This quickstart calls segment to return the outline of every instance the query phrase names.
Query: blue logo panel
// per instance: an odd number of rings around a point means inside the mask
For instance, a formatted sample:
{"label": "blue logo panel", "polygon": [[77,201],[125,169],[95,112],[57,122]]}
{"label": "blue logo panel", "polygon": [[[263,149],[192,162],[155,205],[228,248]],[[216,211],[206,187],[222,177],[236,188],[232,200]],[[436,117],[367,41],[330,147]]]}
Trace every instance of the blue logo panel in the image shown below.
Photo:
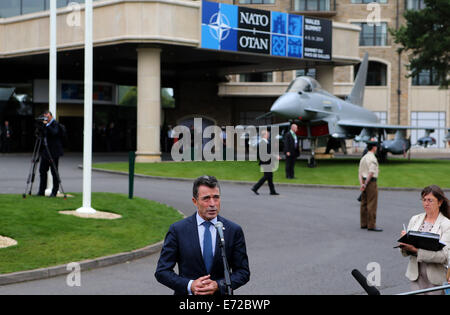
{"label": "blue logo panel", "polygon": [[286,36],[272,35],[272,49],[271,54],[277,56],[286,56],[286,51],[287,45]]}
{"label": "blue logo panel", "polygon": [[220,9],[221,13],[227,17],[229,25],[229,27],[233,28],[237,28],[238,26],[238,7],[233,5],[222,3],[220,5]]}
{"label": "blue logo panel", "polygon": [[302,36],[303,34],[303,16],[297,15],[289,14],[288,29],[288,34],[291,35],[298,36]]}
{"label": "blue logo panel", "polygon": [[303,42],[302,38],[296,37],[288,37],[288,57],[292,57],[301,58],[303,57]]}
{"label": "blue logo panel", "polygon": [[220,49],[233,51],[237,51],[238,35],[238,31],[234,29],[231,29],[229,32],[228,36],[221,41],[220,44]]}
{"label": "blue logo panel", "polygon": [[210,2],[204,1],[202,3],[202,24],[209,24],[209,22],[212,16],[213,15],[219,11],[219,4],[214,2]]}
{"label": "blue logo panel", "polygon": [[238,7],[233,5],[203,1],[202,3],[203,7],[202,8],[201,47],[204,48],[220,50],[221,49],[232,50],[236,51],[237,41],[237,37],[235,29],[238,25],[237,18]]}
{"label": "blue logo panel", "polygon": [[271,18],[272,30],[271,28],[272,33],[281,34],[286,34],[287,30],[287,20],[288,14],[279,12],[273,11],[271,13]]}
{"label": "blue logo panel", "polygon": [[213,49],[219,50],[220,48],[219,41],[213,36],[208,25],[202,25],[201,30],[201,46],[202,48]]}

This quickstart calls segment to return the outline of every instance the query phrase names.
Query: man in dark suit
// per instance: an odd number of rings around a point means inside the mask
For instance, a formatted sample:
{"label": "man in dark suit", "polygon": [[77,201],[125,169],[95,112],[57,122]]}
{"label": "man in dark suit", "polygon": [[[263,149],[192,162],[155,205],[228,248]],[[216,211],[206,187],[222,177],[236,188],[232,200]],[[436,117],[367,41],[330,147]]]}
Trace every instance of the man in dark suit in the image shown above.
{"label": "man in dark suit", "polygon": [[259,195],[258,190],[267,180],[269,188],[271,195],[280,195],[276,191],[273,183],[274,159],[278,159],[278,156],[277,156],[271,152],[271,147],[269,139],[270,135],[270,132],[264,129],[261,133],[261,141],[259,142],[259,146],[263,146],[268,147],[266,151],[267,155],[265,161],[261,156],[261,151],[259,147],[258,151],[258,156],[259,164],[264,175],[251,189],[256,195]]}
{"label": "man in dark suit", "polygon": [[[40,176],[40,183],[38,195],[43,196],[45,195],[45,191],[47,184],[47,173],[50,167],[53,180],[53,188],[50,197],[56,197],[59,187],[59,180],[58,169],[59,159],[63,154],[63,148],[61,140],[60,129],[59,123],[54,119],[51,112],[46,111],[41,115],[47,119],[41,121],[44,125],[41,134],[43,141],[41,145],[40,152],[41,161],[39,170]],[[48,152],[45,146],[47,142]]]}
{"label": "man in dark suit", "polygon": [[[224,228],[225,250],[228,263],[231,270],[231,288],[235,290],[249,281],[250,274],[244,234],[240,226],[218,215],[220,211],[220,189],[217,179],[212,176],[203,176],[196,179],[193,186],[193,196],[192,200],[197,210],[195,214],[171,225],[165,239],[155,274],[156,279],[161,283],[174,290],[174,294],[181,295],[193,294],[198,295],[225,294],[227,292],[224,277],[224,267],[217,232],[214,225],[219,221],[223,223]],[[174,266],[178,264],[178,274],[174,272]]]}
{"label": "man in dark suit", "polygon": [[294,177],[295,162],[299,154],[299,142],[298,138],[296,134],[298,127],[296,124],[292,124],[290,130],[284,136],[284,151],[286,158],[286,169],[285,167],[286,174],[286,178],[293,179]]}

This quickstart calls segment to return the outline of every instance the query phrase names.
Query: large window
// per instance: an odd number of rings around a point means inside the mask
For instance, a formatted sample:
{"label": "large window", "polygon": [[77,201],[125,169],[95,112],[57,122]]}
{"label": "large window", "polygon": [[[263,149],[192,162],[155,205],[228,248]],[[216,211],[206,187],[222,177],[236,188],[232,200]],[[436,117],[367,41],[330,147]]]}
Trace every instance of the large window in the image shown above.
{"label": "large window", "polygon": [[[6,18],[40,11],[49,10],[50,6],[50,0],[0,0],[0,18]],[[85,0],[57,0],[57,7],[59,8],[67,6],[72,2],[81,3],[85,3]]]}
{"label": "large window", "polygon": [[351,3],[356,4],[366,4],[374,2],[379,3],[387,3],[387,0],[351,0]]}
{"label": "large window", "polygon": [[16,16],[21,14],[21,8],[20,1],[14,0],[1,0],[0,3],[0,18],[4,18],[14,16]]}
{"label": "large window", "polygon": [[[437,141],[434,147],[443,148],[445,147],[444,138],[445,140],[445,129],[446,123],[445,116],[445,112],[411,112],[411,125],[418,127],[425,127],[436,128],[436,132],[434,132],[429,135]],[[411,144],[416,144],[418,139],[426,135],[425,130],[411,130]],[[437,128],[442,128],[438,130]]]}
{"label": "large window", "polygon": [[36,12],[45,10],[45,4],[43,1],[29,0],[22,0],[22,6],[21,10],[22,14],[24,14]]}
{"label": "large window", "polygon": [[[387,84],[387,66],[384,64],[379,62],[373,61],[369,61],[367,76],[366,85],[369,86],[386,86]],[[358,72],[360,64],[358,64],[359,65],[356,65],[354,70],[354,74],[355,78]]]}
{"label": "large window", "polygon": [[[71,2],[83,3],[86,1],[82,0],[74,0],[76,1],[70,0],[57,0],[57,5],[58,9],[60,7],[68,6]],[[49,0],[46,0],[47,3],[49,3]],[[46,7],[49,8],[49,5]]]}
{"label": "large window", "polygon": [[[65,7],[69,5],[69,4],[73,2],[80,3],[85,3],[85,0],[57,0],[57,8]],[[45,8],[47,11],[50,7],[50,0],[45,0]],[[41,0],[30,0],[33,1],[43,1]],[[92,0],[95,1],[97,0]]]}
{"label": "large window", "polygon": [[239,78],[239,82],[271,82],[273,81],[273,77],[272,72],[263,72],[261,73],[252,73],[240,74]]}
{"label": "large window", "polygon": [[296,71],[295,73],[296,77],[303,76],[308,76],[313,78],[316,79],[316,69],[314,68],[306,68],[308,69],[304,69],[294,70]]}
{"label": "large window", "polygon": [[379,121],[379,123],[382,124],[387,124],[387,112],[385,111],[374,111],[376,112],[372,112],[378,117]]}
{"label": "large window", "polygon": [[332,0],[294,0],[294,10],[297,11],[330,11],[330,1]]}
{"label": "large window", "polygon": [[135,86],[118,86],[118,105],[124,106],[128,106],[137,107],[137,87]]}
{"label": "large window", "polygon": [[274,4],[275,2],[275,0],[239,0],[239,4]]}
{"label": "large window", "polygon": [[359,25],[361,28],[359,44],[361,46],[387,46],[387,22],[381,22],[377,24],[371,24],[365,23],[355,22],[351,24]]}
{"label": "large window", "polygon": [[406,5],[405,5],[407,10],[420,10],[425,8],[426,6],[425,1],[423,0],[406,0]]}
{"label": "large window", "polygon": [[421,70],[417,76],[412,77],[412,85],[417,86],[424,86],[439,85],[439,81],[437,73],[438,72],[434,69],[430,70]]}

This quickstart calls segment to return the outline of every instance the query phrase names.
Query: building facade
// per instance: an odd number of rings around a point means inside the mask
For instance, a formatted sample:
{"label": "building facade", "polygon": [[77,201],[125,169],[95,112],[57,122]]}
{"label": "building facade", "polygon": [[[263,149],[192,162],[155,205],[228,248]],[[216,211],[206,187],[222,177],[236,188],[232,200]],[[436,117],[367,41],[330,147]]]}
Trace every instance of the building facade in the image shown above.
{"label": "building facade", "polygon": [[[436,139],[436,148],[444,148],[449,147],[445,141],[446,129],[450,127],[450,90],[439,89],[439,85],[433,71],[425,70],[417,77],[407,78],[408,71],[406,67],[408,63],[408,57],[405,53],[398,55],[397,46],[388,30],[397,28],[405,22],[403,16],[405,10],[421,10],[424,6],[424,0],[285,0],[234,0],[235,3],[262,9],[292,12],[305,15],[330,18],[335,25],[339,23],[351,24],[361,28],[358,44],[359,54],[361,58],[365,52],[369,53],[369,65],[367,86],[365,92],[365,107],[375,112],[383,123],[444,128],[430,135]],[[242,96],[247,95],[263,95],[268,92],[266,85],[271,87],[275,94],[281,93],[291,79],[298,75],[316,75],[318,69],[310,68],[305,68],[292,71],[274,72],[257,75],[246,74],[233,77],[232,83],[226,83],[221,86],[222,95]],[[350,93],[358,66],[334,67],[333,86],[328,91],[343,98]],[[425,135],[425,130],[415,130],[410,132],[411,142],[414,145],[420,137]],[[349,45],[348,41],[342,41],[336,45]]]}
{"label": "building facade", "polygon": [[[215,51],[201,48],[201,1],[179,0],[94,0],[94,151],[136,150],[140,161],[159,160],[162,151],[167,150],[166,131],[169,125],[191,125],[194,117],[203,117],[205,125],[220,125],[258,124],[255,118],[269,111],[272,104],[286,89],[292,79],[299,75],[313,75],[326,90],[343,97],[350,92],[356,67],[365,51],[369,52],[371,62],[364,106],[376,112],[383,121],[393,124],[437,124],[441,127],[448,127],[450,119],[449,91],[437,89],[432,74],[413,79],[405,79],[407,56],[399,56],[386,29],[402,22],[401,14],[405,9],[405,4],[397,10],[396,3],[390,0],[379,3],[380,25],[371,27],[365,24],[371,12],[364,0],[318,0],[225,0],[220,2],[245,7],[332,19],[332,55],[329,61],[272,57],[248,53]],[[0,98],[0,120],[10,120],[15,130],[15,151],[31,150],[33,143],[34,117],[48,107],[49,0],[1,0],[0,5]],[[83,79],[84,1],[58,0],[58,74],[57,117],[68,128],[71,151],[81,151],[83,122]],[[408,0],[407,5],[417,5],[414,1]],[[439,137],[438,145],[444,144]]]}

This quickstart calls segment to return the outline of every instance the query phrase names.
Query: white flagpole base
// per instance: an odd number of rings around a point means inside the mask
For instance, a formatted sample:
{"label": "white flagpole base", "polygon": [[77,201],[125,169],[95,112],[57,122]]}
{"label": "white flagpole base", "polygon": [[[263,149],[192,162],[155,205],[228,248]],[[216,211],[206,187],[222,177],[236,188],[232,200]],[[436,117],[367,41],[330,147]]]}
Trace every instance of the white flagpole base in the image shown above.
{"label": "white flagpole base", "polygon": [[79,213],[92,214],[96,213],[96,210],[92,208],[88,207],[83,207],[79,208],[75,211]]}
{"label": "white flagpole base", "polygon": [[51,195],[53,187],[53,178],[50,170],[48,170],[47,175],[47,187],[45,191],[45,196],[47,196],[47,197]]}

